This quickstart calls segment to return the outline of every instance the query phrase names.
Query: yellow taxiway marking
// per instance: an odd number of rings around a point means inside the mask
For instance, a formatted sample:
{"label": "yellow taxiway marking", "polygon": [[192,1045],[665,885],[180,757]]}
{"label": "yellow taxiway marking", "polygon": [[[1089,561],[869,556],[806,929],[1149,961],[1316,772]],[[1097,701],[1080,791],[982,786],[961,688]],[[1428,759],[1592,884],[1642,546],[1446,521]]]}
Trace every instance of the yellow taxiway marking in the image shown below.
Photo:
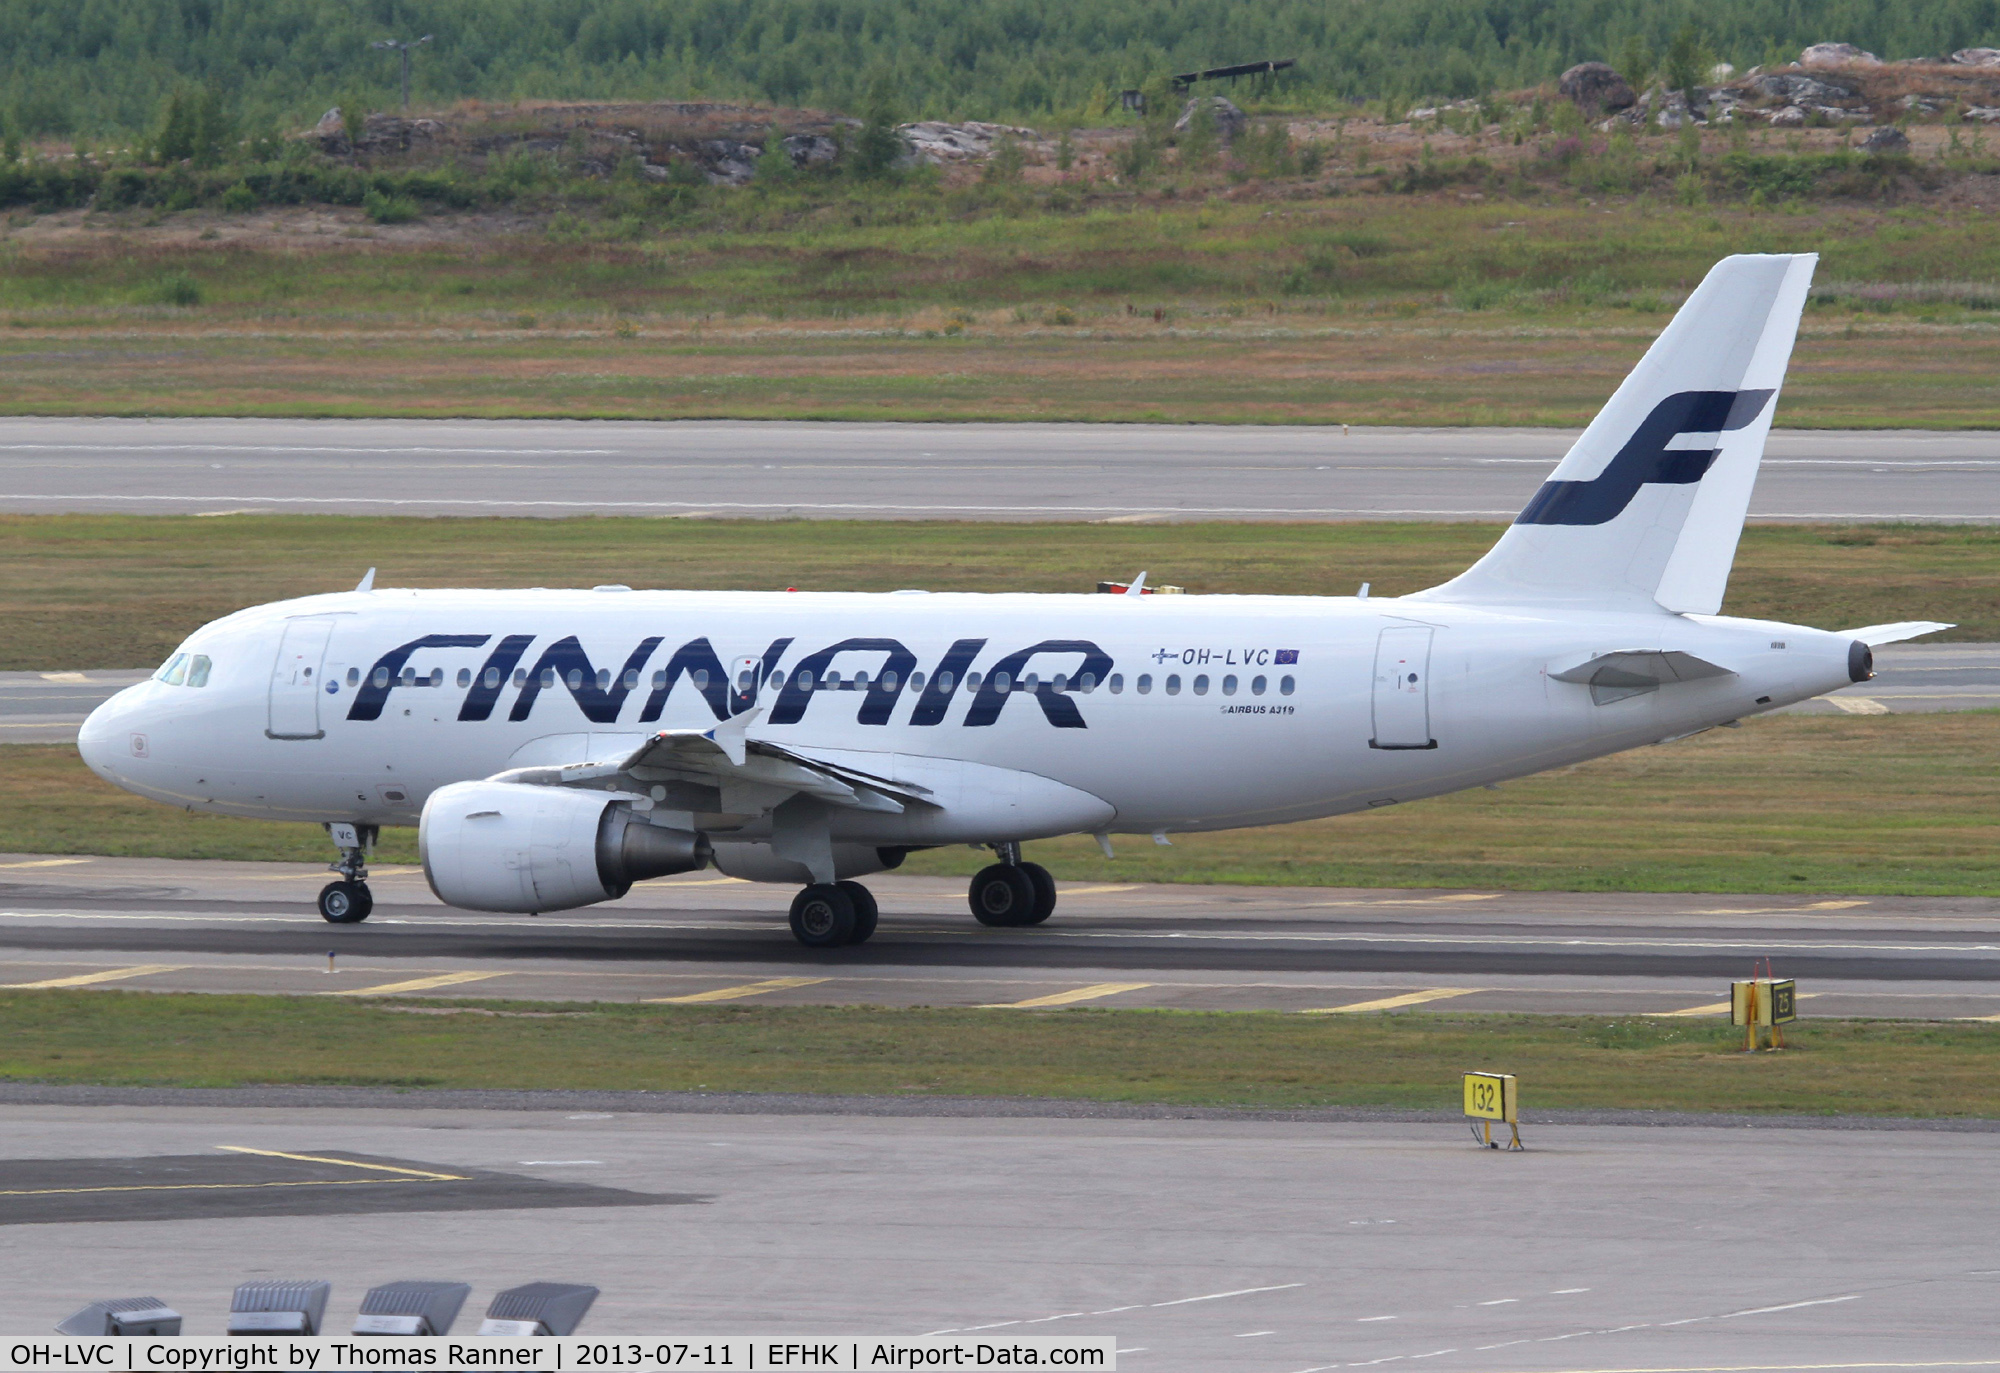
{"label": "yellow taxiway marking", "polygon": [[18,984],[9,984],[5,989],[45,989],[83,986],[178,970],[183,965],[139,965],[105,970],[99,972]]}
{"label": "yellow taxiway marking", "polygon": [[776,991],[824,983],[832,979],[817,977],[781,977],[747,984],[726,987],[675,997],[645,999],[648,1004],[693,1004],[740,999]]}
{"label": "yellow taxiway marking", "polygon": [[1094,885],[1075,887],[1066,887],[1059,889],[1060,896],[1072,896],[1094,894],[1122,893],[1141,889],[1137,883],[1128,885]]}
{"label": "yellow taxiway marking", "polygon": [[[1728,1001],[1722,1001],[1666,1012],[1648,1013],[1656,1016],[1675,1017],[1731,1013],[1732,1003]],[[1822,993],[1795,993],[1795,998],[1799,1000],[1810,999]]]}
{"label": "yellow taxiway marking", "polygon": [[418,991],[479,981],[507,975],[503,972],[456,972],[361,988],[329,992],[324,994],[336,996],[367,996]]}
{"label": "yellow taxiway marking", "polygon": [[1961,1020],[1989,1022],[2000,1022],[2000,1014],[1972,1017],[1960,1017]]}
{"label": "yellow taxiway marking", "polygon": [[133,1184],[93,1187],[0,1190],[0,1196],[59,1195],[199,1190],[250,1190],[275,1188],[470,1180],[467,1176],[349,1160],[257,1149],[241,1146],[215,1146],[223,1151],[334,1165],[391,1174],[396,1176],[335,1179],[312,1179],[247,1183],[162,1184]]}
{"label": "yellow taxiway marking", "polygon": [[1870,716],[1887,715],[1892,711],[1878,699],[1862,696],[1829,696],[1823,698],[1838,709],[1848,714]]}
{"label": "yellow taxiway marking", "polygon": [[1357,1013],[1391,1009],[1475,993],[1485,989],[1467,987],[1430,989],[1406,994],[1334,1007],[1308,1009],[1303,1014],[1328,1014]]}
{"label": "yellow taxiway marking", "polygon": [[1091,985],[1011,1003],[994,1003],[980,1008],[1033,1008],[1073,1004],[1146,988],[1155,984],[1110,982]]}
{"label": "yellow taxiway marking", "polygon": [[84,858],[55,858],[18,862],[0,863],[0,869],[17,869],[44,868],[83,864],[92,860]]}
{"label": "yellow taxiway marking", "polygon": [[375,1163],[237,1146],[219,1145],[215,1148],[228,1152],[327,1164],[402,1175],[425,1180],[467,1180],[466,1176]]}
{"label": "yellow taxiway marking", "polygon": [[1849,909],[1869,905],[1865,900],[1826,900],[1799,906],[1779,908],[1739,908],[1696,910],[1683,913],[1693,915],[1737,915],[1760,914],[1787,914],[1801,912]]}

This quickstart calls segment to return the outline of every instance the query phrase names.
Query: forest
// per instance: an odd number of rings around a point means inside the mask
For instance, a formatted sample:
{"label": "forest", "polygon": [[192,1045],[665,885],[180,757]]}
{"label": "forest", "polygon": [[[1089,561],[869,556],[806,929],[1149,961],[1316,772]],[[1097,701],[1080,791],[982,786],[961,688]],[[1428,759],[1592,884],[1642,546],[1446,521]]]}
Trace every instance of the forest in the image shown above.
{"label": "forest", "polygon": [[1849,41],[1893,60],[2000,42],[2000,0],[1286,0],[581,0],[0,0],[0,119],[11,136],[109,139],[153,129],[174,89],[195,84],[220,93],[240,127],[280,129],[310,122],[331,105],[395,108],[401,57],[370,44],[431,36],[411,59],[413,103],[436,109],[464,99],[748,100],[849,111],[886,85],[909,117],[1008,119],[1037,123],[1101,121],[1117,109],[1117,92],[1175,71],[1269,58],[1296,58],[1298,66],[1256,93],[1268,108],[1326,109],[1354,99],[1457,97],[1545,82],[1576,61],[1665,49],[1675,33],[1694,25],[1716,58],[1743,67],[1790,58],[1813,41]]}

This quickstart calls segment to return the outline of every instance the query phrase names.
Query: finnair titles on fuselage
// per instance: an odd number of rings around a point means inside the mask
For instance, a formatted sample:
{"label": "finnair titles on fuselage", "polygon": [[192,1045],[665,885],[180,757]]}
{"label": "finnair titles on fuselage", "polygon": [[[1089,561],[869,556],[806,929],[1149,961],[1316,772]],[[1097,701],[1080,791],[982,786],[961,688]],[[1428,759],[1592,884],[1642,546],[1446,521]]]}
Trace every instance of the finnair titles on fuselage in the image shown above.
{"label": "finnair titles on fuselage", "polygon": [[1940,627],[1920,621],[1837,633],[1717,615],[1815,260],[1802,256],[1739,256],[1718,263],[1492,552],[1454,581],[1404,598],[1240,596],[877,594],[374,590],[306,598],[242,611],[195,632],[154,679],[108,701],[85,723],[79,747],[95,771],[132,792],[196,810],[325,824],[341,856],[320,913],[343,923],[368,915],[365,857],[381,824],[418,824],[424,869],[439,899],[470,909],[539,913],[619,898],[638,880],[714,865],[729,875],[801,885],[790,923],[809,946],[853,944],[874,932],[875,901],[854,878],[895,866],[910,849],[961,842],[993,848],[997,861],[972,880],[970,906],[984,924],[1034,925],[1055,908],[1054,882],[1019,846],[1067,833],[1164,835],[1323,817],[1463,789],[1699,731],[1869,677],[1872,646]]}

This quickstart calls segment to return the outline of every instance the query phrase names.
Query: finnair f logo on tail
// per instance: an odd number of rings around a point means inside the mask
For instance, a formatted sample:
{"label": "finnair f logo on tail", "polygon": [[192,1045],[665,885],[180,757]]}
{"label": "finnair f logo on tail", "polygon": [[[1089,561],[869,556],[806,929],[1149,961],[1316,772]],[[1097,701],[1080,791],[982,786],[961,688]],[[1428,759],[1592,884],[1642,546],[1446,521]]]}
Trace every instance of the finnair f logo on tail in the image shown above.
{"label": "finnair f logo on tail", "polygon": [[1757,418],[1775,392],[1768,390],[1693,391],[1674,394],[1658,403],[1601,473],[1588,481],[1546,481],[1514,523],[1520,524],[1587,526],[1605,524],[1623,512],[1643,485],[1690,485],[1701,481],[1720,449],[1670,449],[1666,446],[1681,435],[1719,433],[1744,428]]}

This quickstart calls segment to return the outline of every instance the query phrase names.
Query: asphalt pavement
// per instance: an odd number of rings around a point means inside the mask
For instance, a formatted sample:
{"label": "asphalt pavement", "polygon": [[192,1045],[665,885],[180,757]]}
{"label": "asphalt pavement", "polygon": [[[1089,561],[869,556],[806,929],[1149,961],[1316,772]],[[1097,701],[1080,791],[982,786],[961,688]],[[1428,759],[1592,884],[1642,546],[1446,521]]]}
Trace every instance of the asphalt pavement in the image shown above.
{"label": "asphalt pavement", "polygon": [[1396,1365],[1449,1373],[1569,1373],[1574,1370],[1992,1369],[2000,1283],[1990,1238],[2000,1223],[2000,1160],[1990,1135],[1917,1130],[1577,1126],[1527,1123],[1521,1154],[1476,1149],[1460,1122],[1374,1124],[1230,1120],[630,1113],[608,1108],[437,1109],[416,1090],[392,1107],[230,1105],[127,1104],[7,1105],[0,1145],[0,1334],[38,1335],[92,1298],[152,1293],[184,1313],[189,1336],[219,1337],[232,1287],[255,1277],[330,1279],[327,1333],[345,1332],[366,1287],[409,1277],[466,1281],[474,1288],[455,1333],[468,1333],[497,1289],[537,1279],[601,1287],[580,1336],[1114,1335],[1121,1373],[1288,1373]]}
{"label": "asphalt pavement", "polygon": [[[1558,430],[1040,424],[846,424],[766,422],[482,421],[21,418],[0,423],[0,511],[279,512],[374,514],[626,515],[1001,520],[1506,520],[1518,513],[1576,435]],[[2000,521],[2000,432],[1780,431],[1772,435],[1750,514],[1755,521]]]}
{"label": "asphalt pavement", "polygon": [[1798,978],[1805,1014],[1935,1019],[2000,1017],[2000,902],[1979,898],[1843,897],[1287,888],[1140,884],[1062,884],[1056,916],[1035,929],[987,929],[970,917],[963,880],[882,874],[866,879],[883,909],[878,934],[861,948],[810,952],[794,942],[784,919],[792,890],[699,873],[642,884],[621,902],[532,917],[453,911],[435,900],[416,867],[374,871],[375,914],[362,926],[328,926],[311,905],[328,873],[313,865],[0,855],[0,987],[334,995],[395,1006],[398,998],[1031,1008],[1064,1005],[1349,1014],[1408,1008],[1726,1017],[1729,982],[1767,956],[1780,974]]}

